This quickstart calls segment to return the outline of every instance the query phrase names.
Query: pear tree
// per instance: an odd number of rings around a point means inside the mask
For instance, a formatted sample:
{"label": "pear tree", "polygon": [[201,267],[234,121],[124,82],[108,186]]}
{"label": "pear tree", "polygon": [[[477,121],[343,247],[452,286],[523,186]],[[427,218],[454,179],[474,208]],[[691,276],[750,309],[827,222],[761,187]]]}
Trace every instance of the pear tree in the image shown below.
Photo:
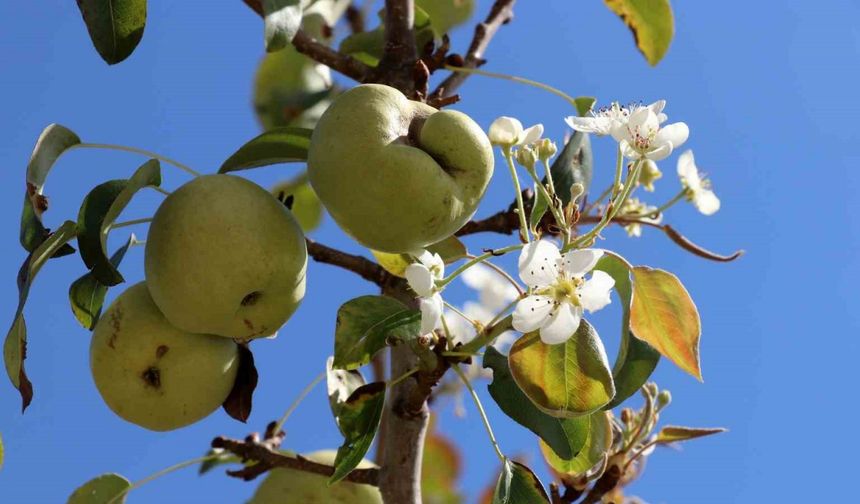
{"label": "pear tree", "polygon": [[[658,231],[685,251],[707,260],[730,263],[742,254],[720,255],[698,245],[667,223],[672,206],[687,201],[706,216],[718,212],[721,203],[687,145],[692,131],[663,100],[646,103],[571,95],[544,83],[492,71],[491,42],[513,18],[516,0],[495,0],[485,14],[470,0],[385,0],[379,12],[351,0],[243,0],[259,16],[267,54],[257,75],[253,102],[264,131],[240,145],[215,173],[204,173],[156,152],[88,141],[67,126],[49,124],[36,141],[26,172],[20,235],[23,260],[18,276],[19,302],[4,344],[4,364],[25,411],[36,393],[25,367],[28,334],[24,314],[31,283],[48,261],[79,254],[86,268],[68,289],[72,315],[91,334],[90,365],[95,388],[118,419],[152,431],[178,430],[222,409],[235,420],[247,421],[257,381],[271,379],[257,371],[252,354],[292,343],[272,338],[297,310],[312,309],[314,298],[305,299],[309,259],[362,277],[372,290],[343,304],[330,324],[320,323],[320,334],[331,338],[331,356],[283,416],[257,434],[210,437],[207,453],[135,482],[110,472],[69,490],[69,503],[122,503],[134,489],[168,472],[196,465],[202,474],[226,465],[229,477],[263,481],[249,495],[253,503],[462,503],[458,487],[460,448],[430,417],[442,398],[472,399],[498,462],[498,477],[486,490],[484,501],[499,504],[635,502],[625,493],[657,448],[719,433],[724,429],[662,425],[672,395],[649,380],[659,361],[666,360],[701,381],[699,345],[703,330],[696,305],[679,278],[668,271],[630,263],[602,233],[619,226],[632,238]],[[84,149],[118,149],[141,155],[144,162],[126,178],[104,181],[83,196],[79,214],[49,229],[46,224],[48,174],[66,152]],[[571,127],[568,139],[547,138],[542,124],[527,126],[503,113],[485,130],[470,116],[469,93],[457,94],[466,78],[485,79],[484,86],[532,86],[559,97],[561,106],[542,115]],[[141,40],[147,20],[146,0],[81,0],[77,3],[97,54],[110,65],[125,61]],[[283,428],[293,410],[322,380],[343,444],[303,456],[288,449]],[[607,0],[605,4],[629,26],[641,54],[654,66],[666,55],[675,28],[669,0]],[[532,434],[551,481],[543,483],[533,462],[507,452],[475,390],[483,386],[504,414]],[[367,253],[347,253],[308,238],[326,214]],[[149,219],[119,220],[127,204],[142,190],[158,191],[164,197]],[[510,205],[494,213],[481,205],[492,177],[510,180]],[[245,170],[287,163],[284,182],[268,190],[243,177]],[[145,280],[128,287],[121,269],[127,250],[143,245]],[[676,162],[679,191],[661,204],[648,203],[666,168]],[[469,47],[458,53],[446,34],[479,15]],[[446,300],[455,280],[474,290],[474,299],[458,306]],[[162,167],[183,170],[191,179],[178,187],[162,186]],[[145,240],[131,233],[119,249],[108,251],[108,238],[134,225],[145,231]],[[591,142],[613,143],[616,159],[596,159]],[[620,320],[608,325],[595,313],[612,304],[620,307]],[[592,187],[592,174],[599,170],[613,175],[608,187]],[[618,352],[611,360],[603,343],[617,340]],[[487,247],[488,233],[507,242]],[[627,401],[639,394],[643,405],[635,410]],[[104,308],[111,287],[121,292]]]}

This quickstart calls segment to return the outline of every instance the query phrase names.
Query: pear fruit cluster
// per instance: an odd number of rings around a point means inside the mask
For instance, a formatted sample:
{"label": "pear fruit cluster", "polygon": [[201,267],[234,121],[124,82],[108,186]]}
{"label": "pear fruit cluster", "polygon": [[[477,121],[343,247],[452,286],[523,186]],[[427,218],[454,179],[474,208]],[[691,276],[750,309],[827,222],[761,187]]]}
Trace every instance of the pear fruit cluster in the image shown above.
{"label": "pear fruit cluster", "polygon": [[272,335],[288,320],[304,296],[307,253],[303,232],[289,210],[265,189],[236,175],[202,175],[171,193],[159,207],[149,229],[145,253],[145,281],[131,287],[117,297],[95,325],[90,351],[91,370],[97,388],[110,409],[127,421],[152,430],[165,431],[187,426],[211,414],[226,400],[235,383],[239,362],[238,343]]}
{"label": "pear fruit cluster", "polygon": [[[383,501],[379,489],[374,486],[343,481],[328,486],[327,477],[303,471],[283,468],[272,469],[258,488],[248,504],[382,504]],[[336,457],[336,451],[324,450],[304,455],[304,458],[323,464],[332,465]],[[361,468],[375,467],[370,461],[363,461],[357,466]]]}
{"label": "pear fruit cluster", "polygon": [[494,158],[491,143],[479,125],[463,113],[451,110],[439,110],[420,102],[409,100],[399,90],[376,83],[356,86],[338,96],[323,114],[312,134],[308,155],[308,171],[310,183],[322,202],[339,226],[360,243],[374,250],[392,253],[414,252],[451,236],[471,218],[484,194],[493,172]]}

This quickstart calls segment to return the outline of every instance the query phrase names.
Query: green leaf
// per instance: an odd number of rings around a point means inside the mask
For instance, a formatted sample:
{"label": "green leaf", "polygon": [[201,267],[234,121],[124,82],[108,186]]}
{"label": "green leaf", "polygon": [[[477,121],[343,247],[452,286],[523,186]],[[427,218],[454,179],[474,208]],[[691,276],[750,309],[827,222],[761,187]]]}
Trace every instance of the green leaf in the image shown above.
{"label": "green leaf", "polygon": [[97,280],[105,285],[112,286],[124,282],[123,277],[107,256],[106,243],[110,227],[130,201],[136,192],[147,186],[158,186],[161,182],[160,163],[156,160],[148,160],[130,178],[108,181],[97,186],[87,195],[82,203],[78,216],[78,241],[81,256],[87,267],[91,269]]}
{"label": "green leaf", "polygon": [[308,181],[307,172],[294,179],[280,183],[273,188],[271,192],[280,200],[285,203],[289,197],[293,197],[290,210],[296,218],[305,234],[306,234],[318,227],[322,221],[324,213],[324,209],[319,199]]}
{"label": "green leaf", "polygon": [[[92,330],[99,318],[109,286],[98,281],[92,271],[88,272],[73,282],[69,289],[69,298],[73,313],[78,321],[84,328]],[[133,233],[125,244],[115,251],[109,260],[113,267],[117,268],[131,245],[137,240]]]}
{"label": "green leaf", "polygon": [[555,345],[548,345],[542,342],[536,332],[524,335],[513,344],[509,356],[509,364],[512,376],[520,388],[536,406],[547,414],[561,418],[573,418],[586,415],[606,405],[615,396],[615,390],[602,342],[593,327],[583,319],[575,334],[564,343]]}
{"label": "green leaf", "polygon": [[[58,124],[51,124],[42,131],[35,145],[28,163],[26,177],[27,182],[21,219],[20,238],[21,245],[29,252],[34,251],[50,234],[50,230],[44,227],[42,220],[42,215],[47,209],[47,198],[42,194],[46,179],[49,172],[59,157],[69,149],[81,143],[80,138],[69,129]],[[67,245],[57,252],[56,257],[67,255],[74,252],[73,248]]]}
{"label": "green leaf", "polygon": [[[541,440],[540,449],[545,460],[557,477],[577,477],[587,473],[595,472],[595,467],[604,462],[611,447],[613,437],[610,416],[610,412],[600,411],[590,415],[590,427],[585,445],[576,456],[570,459],[564,459],[560,457],[547,445]],[[596,476],[603,471],[598,468]]]}
{"label": "green leaf", "polygon": [[467,22],[471,17],[475,9],[475,4],[474,0],[416,0],[416,6],[424,11],[429,18],[431,27],[437,38],[447,33],[453,28]]}
{"label": "green leaf", "polygon": [[65,244],[75,236],[76,229],[75,222],[67,221],[60,227],[26,258],[19,271],[17,279],[19,294],[19,300],[14,319],[5,339],[3,350],[5,367],[10,380],[22,396],[22,413],[27,407],[33,398],[33,387],[26,374],[24,367],[24,361],[26,357],[26,325],[23,313],[30,287],[41,267]]}
{"label": "green leaf", "polygon": [[725,428],[696,428],[680,426],[664,426],[659,432],[656,439],[656,443],[665,444],[676,442],[680,442],[726,432]]}
{"label": "green leaf", "polygon": [[2,436],[0,436],[0,468],[1,470],[4,462],[4,448],[2,438]]}
{"label": "green leaf", "polygon": [[329,485],[336,483],[341,480],[360,464],[371,445],[378,429],[384,405],[386,386],[384,382],[374,382],[360,387],[351,395],[343,405],[338,421],[339,426],[344,435],[345,440],[338,450],[334,465],[334,471],[329,480]]}
{"label": "green leaf", "polygon": [[270,130],[256,137],[245,144],[225,161],[219,169],[219,173],[225,173],[275,164],[302,161],[306,161],[312,130],[306,128],[290,127],[283,127]]}
{"label": "green leaf", "polygon": [[549,504],[550,500],[542,484],[536,475],[527,467],[520,463],[506,459],[497,484],[493,498],[492,504]]}
{"label": "green leaf", "polygon": [[696,306],[679,279],[667,271],[638,266],[633,269],[633,299],[630,318],[631,328],[635,336],[650,344],[656,350],[687,372],[702,381],[699,353],[699,344],[701,333],[701,324]]}
{"label": "green leaf", "polygon": [[267,52],[272,52],[283,49],[289,45],[301,26],[302,16],[302,6],[300,0],[263,0],[264,30],[265,47]]}
{"label": "green leaf", "polygon": [[123,504],[126,500],[125,495],[132,485],[129,480],[118,474],[112,473],[108,473],[99,476],[89,481],[74,491],[74,493],[68,498],[67,504]]}
{"label": "green leaf", "polygon": [[610,275],[615,281],[614,288],[620,299],[622,309],[621,338],[618,352],[613,369],[613,379],[616,389],[615,397],[604,409],[609,410],[619,405],[643,386],[656,368],[660,358],[660,354],[645,342],[633,336],[630,330],[630,314],[632,295],[632,285],[630,277],[632,266],[619,256],[607,251],[596,265],[595,270],[603,271]]}
{"label": "green leaf", "polygon": [[489,345],[484,352],[483,367],[493,369],[493,382],[487,386],[491,396],[506,415],[521,425],[529,429],[547,443],[560,457],[568,459],[573,457],[585,444],[588,433],[589,424],[587,416],[574,419],[562,419],[551,416],[538,409],[516,384],[511,374],[507,357]]}
{"label": "green leaf", "polygon": [[588,114],[588,113],[596,102],[596,98],[588,96],[582,96],[574,98],[574,100],[576,109],[579,116],[584,116]]}
{"label": "green leaf", "polygon": [[359,370],[345,370],[333,368],[333,356],[327,360],[326,377],[327,391],[330,407],[336,423],[342,434],[347,435],[341,428],[339,423],[339,419],[343,411],[344,405],[349,398],[357,389],[366,384],[365,380]]}
{"label": "green leaf", "polygon": [[674,21],[672,9],[669,0],[604,0],[609,9],[621,18],[631,31],[638,48],[652,66],[657,64],[665,55],[671,43],[674,33]]}
{"label": "green leaf", "polygon": [[416,310],[410,309],[394,298],[383,296],[366,295],[348,301],[339,308],[336,321],[334,358],[333,367],[341,369],[355,369],[368,363],[375,353],[388,345],[389,340],[408,341],[418,336],[420,331],[420,313]]}
{"label": "green leaf", "polygon": [[[533,233],[537,230],[542,219],[549,207],[549,202],[544,196],[543,192],[536,187],[535,188],[535,202],[529,216],[529,227]],[[545,177],[543,183],[547,182]]]}
{"label": "green leaf", "polygon": [[142,38],[146,22],[147,10],[147,0],[76,0],[92,42],[95,48],[104,61],[110,65],[118,63],[130,56]]}
{"label": "green leaf", "polygon": [[576,131],[570,138],[551,166],[551,173],[556,191],[563,204],[567,205],[571,200],[570,187],[575,183],[581,183],[587,192],[591,183],[593,170],[593,158],[590,140],[588,134]]}

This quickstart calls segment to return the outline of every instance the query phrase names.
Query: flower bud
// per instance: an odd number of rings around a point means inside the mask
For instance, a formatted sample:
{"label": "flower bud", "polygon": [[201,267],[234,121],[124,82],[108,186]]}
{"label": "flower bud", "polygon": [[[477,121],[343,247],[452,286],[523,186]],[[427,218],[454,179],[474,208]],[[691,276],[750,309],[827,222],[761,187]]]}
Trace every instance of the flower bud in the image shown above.
{"label": "flower bud", "polygon": [[647,382],[644,387],[650,397],[655,398],[657,395],[659,391],[658,386],[653,382]]}
{"label": "flower bud", "polygon": [[654,182],[662,177],[662,173],[659,169],[654,161],[647,159],[644,163],[641,170],[639,181],[646,191],[653,192],[654,190]]}
{"label": "flower bud", "polygon": [[571,202],[574,203],[578,200],[577,199],[585,193],[585,189],[583,184],[577,182],[571,185],[570,190]]}
{"label": "flower bud", "polygon": [[512,117],[503,116],[494,120],[489,129],[488,134],[489,139],[492,144],[507,147],[515,145],[519,140],[523,133],[523,127],[520,121]]}
{"label": "flower bud", "polygon": [[516,151],[516,158],[518,163],[528,169],[533,170],[535,166],[537,159],[537,155],[534,149],[529,145],[525,145]]}
{"label": "flower bud", "polygon": [[557,152],[557,147],[555,143],[549,139],[545,138],[537,143],[538,156],[541,161],[546,161],[553,157]]}
{"label": "flower bud", "polygon": [[669,390],[662,390],[657,397],[657,404],[660,409],[664,408],[670,404],[672,399],[671,394]]}
{"label": "flower bud", "polygon": [[627,407],[622,409],[621,414],[621,421],[625,424],[630,424],[634,417],[634,415],[632,409]]}

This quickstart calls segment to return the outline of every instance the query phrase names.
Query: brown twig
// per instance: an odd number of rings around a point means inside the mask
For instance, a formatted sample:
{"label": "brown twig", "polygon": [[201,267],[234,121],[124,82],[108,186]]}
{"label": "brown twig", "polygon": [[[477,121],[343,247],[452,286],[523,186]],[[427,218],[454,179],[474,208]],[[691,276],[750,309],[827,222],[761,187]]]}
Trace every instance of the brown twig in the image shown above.
{"label": "brown twig", "polygon": [[[299,455],[295,456],[286,455],[277,451],[277,446],[268,440],[261,441],[251,438],[241,441],[224,437],[217,437],[212,442],[212,447],[223,449],[240,457],[244,461],[254,461],[258,463],[239,470],[227,472],[232,476],[248,481],[274,468],[285,468],[303,471],[324,476],[331,476],[334,471],[334,467],[312,461]],[[351,482],[379,486],[379,469],[375,468],[354,469],[343,480]]]}
{"label": "brown twig", "polygon": [[316,242],[310,239],[306,239],[308,255],[316,261],[322,263],[333,265],[353,272],[365,279],[381,287],[388,287],[395,283],[400,283],[401,279],[390,274],[386,270],[376,263],[362,256],[350,254],[327,246]]}
{"label": "brown twig", "polygon": [[354,6],[355,5],[350,5],[345,12],[345,17],[350,28],[351,34],[360,33],[365,31],[365,24],[364,15],[361,9]]}
{"label": "brown twig", "polygon": [[601,502],[603,496],[613,490],[618,484],[622,475],[622,468],[616,464],[612,464],[595,483],[589,492],[581,502],[581,504],[596,504]]}
{"label": "brown twig", "polygon": [[[360,61],[348,55],[339,52],[318,41],[300,28],[291,42],[296,50],[312,59],[329,67],[338,72],[359,82],[367,82],[371,73],[371,68]],[[261,0],[243,0],[252,10],[262,17],[264,14]]]}
{"label": "brown twig", "polygon": [[[480,23],[476,26],[474,35],[462,65],[467,68],[476,68],[484,63],[483,55],[494,35],[502,25],[508,23],[513,17],[513,7],[516,0],[496,0],[491,8],[490,12],[484,22]],[[430,96],[437,97],[452,96],[469,75],[467,73],[454,72],[443,81]]]}

